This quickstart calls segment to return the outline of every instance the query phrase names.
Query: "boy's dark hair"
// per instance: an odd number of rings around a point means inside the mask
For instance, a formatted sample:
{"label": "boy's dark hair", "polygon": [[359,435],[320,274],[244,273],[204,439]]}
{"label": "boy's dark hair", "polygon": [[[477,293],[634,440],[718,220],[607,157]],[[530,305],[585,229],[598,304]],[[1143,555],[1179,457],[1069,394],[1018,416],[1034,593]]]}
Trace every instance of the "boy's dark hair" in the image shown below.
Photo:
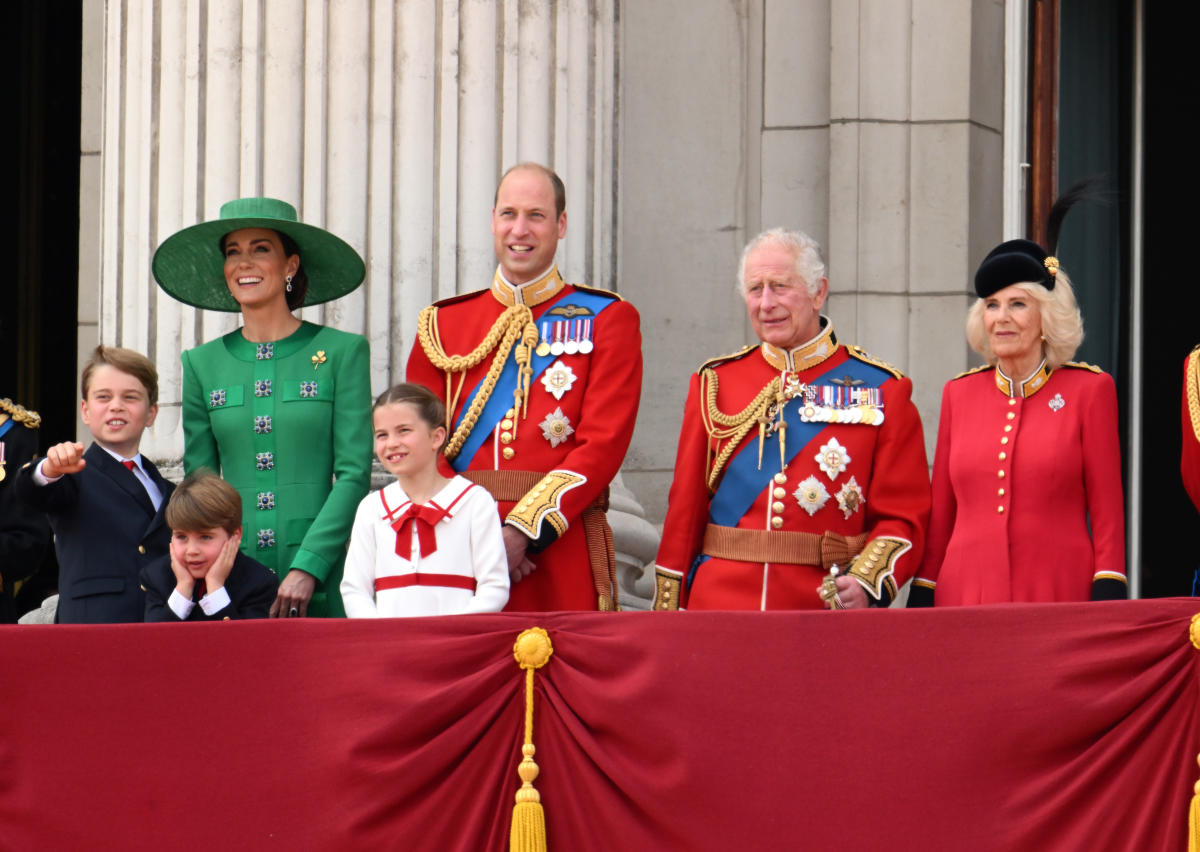
{"label": "boy's dark hair", "polygon": [[146,390],[149,406],[157,405],[158,393],[158,377],[155,365],[144,355],[129,349],[99,345],[93,351],[81,374],[81,397],[87,399],[92,376],[98,367],[107,365],[136,378]]}
{"label": "boy's dark hair", "polygon": [[[401,383],[391,387],[377,398],[372,408],[372,412],[385,405],[407,403],[415,407],[421,420],[432,430],[440,427],[446,429],[448,439],[449,427],[445,405],[434,393],[422,385],[411,383]],[[445,447],[446,439],[443,439],[439,452]]]}
{"label": "boy's dark hair", "polygon": [[200,470],[187,477],[175,490],[169,499],[165,513],[165,520],[172,531],[192,532],[220,527],[231,535],[242,527],[242,503],[240,495],[231,485],[210,471]]}

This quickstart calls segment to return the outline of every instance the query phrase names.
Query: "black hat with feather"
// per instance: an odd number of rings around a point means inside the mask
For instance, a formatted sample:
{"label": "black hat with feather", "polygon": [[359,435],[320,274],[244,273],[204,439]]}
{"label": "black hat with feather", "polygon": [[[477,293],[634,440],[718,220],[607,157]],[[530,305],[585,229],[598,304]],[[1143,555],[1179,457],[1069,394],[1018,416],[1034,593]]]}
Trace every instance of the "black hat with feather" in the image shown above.
{"label": "black hat with feather", "polygon": [[1087,178],[1074,185],[1053,204],[1047,223],[1047,241],[1049,251],[1031,240],[1015,239],[1003,242],[990,251],[981,263],[976,273],[974,282],[977,295],[981,298],[986,298],[1015,283],[1037,283],[1052,291],[1060,263],[1053,254],[1066,213],[1077,201],[1092,195],[1092,187],[1098,181],[1094,178]]}

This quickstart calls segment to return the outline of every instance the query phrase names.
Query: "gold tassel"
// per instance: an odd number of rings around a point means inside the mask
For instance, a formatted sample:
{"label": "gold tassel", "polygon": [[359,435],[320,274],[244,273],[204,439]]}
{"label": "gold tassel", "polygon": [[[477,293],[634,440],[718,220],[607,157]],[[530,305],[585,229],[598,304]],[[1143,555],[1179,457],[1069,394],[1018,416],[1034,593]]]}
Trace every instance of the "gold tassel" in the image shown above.
{"label": "gold tassel", "polygon": [[540,801],[540,795],[533,785],[539,773],[539,768],[533,759],[535,752],[533,741],[534,673],[548,662],[554,650],[545,629],[537,627],[520,632],[513,649],[515,660],[526,673],[525,709],[525,734],[522,749],[523,758],[517,770],[523,784],[516,794],[510,833],[510,852],[546,852],[547,846],[544,809]]}

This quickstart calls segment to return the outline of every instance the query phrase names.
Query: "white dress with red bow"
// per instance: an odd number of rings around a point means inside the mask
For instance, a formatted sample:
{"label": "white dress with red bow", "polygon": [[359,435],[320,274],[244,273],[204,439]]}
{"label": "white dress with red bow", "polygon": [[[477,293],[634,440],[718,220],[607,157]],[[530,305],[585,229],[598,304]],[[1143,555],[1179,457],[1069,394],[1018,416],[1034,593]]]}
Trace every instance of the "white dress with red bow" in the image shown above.
{"label": "white dress with red bow", "polygon": [[400,617],[501,611],[510,594],[507,560],[495,501],[486,490],[456,475],[425,505],[414,505],[396,481],[364,498],[357,509],[340,589],[348,617]]}

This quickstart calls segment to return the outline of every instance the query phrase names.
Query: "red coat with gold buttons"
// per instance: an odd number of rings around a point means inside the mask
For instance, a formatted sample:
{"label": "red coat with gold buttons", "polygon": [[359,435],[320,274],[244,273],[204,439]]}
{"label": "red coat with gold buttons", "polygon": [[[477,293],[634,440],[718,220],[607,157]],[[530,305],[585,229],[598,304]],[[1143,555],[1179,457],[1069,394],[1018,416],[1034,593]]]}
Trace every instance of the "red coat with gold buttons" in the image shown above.
{"label": "red coat with gold buttons", "polygon": [[[828,323],[818,337],[788,354],[767,343],[708,365],[718,380],[715,407],[728,414],[742,412],[773,380],[790,373],[805,386],[826,375],[836,382],[851,362],[860,358],[881,366],[879,390],[883,424],[831,422],[821,424],[815,436],[780,469],[779,451],[764,455],[761,465],[770,475],[734,528],[759,532],[758,541],[768,541],[775,531],[867,537],[861,552],[852,554],[854,567],[872,566],[871,583],[851,568],[851,574],[863,584],[871,603],[888,603],[896,588],[911,576],[920,560],[930,503],[928,472],[920,417],[911,400],[912,382],[861,352],[838,344]],[[816,592],[826,571],[822,565],[740,560],[703,553],[714,493],[707,483],[711,465],[737,436],[713,438],[705,425],[710,379],[703,369],[691,378],[662,540],[657,557],[656,609],[816,609],[824,605]],[[734,448],[734,455],[751,454],[747,460],[756,466],[760,433],[753,427]],[[838,497],[856,486],[861,499],[840,506]],[[823,450],[832,450],[838,459],[822,468]],[[792,455],[792,437],[785,436],[785,450]],[[824,380],[821,385],[836,393],[837,386]]]}
{"label": "red coat with gold buttons", "polygon": [[[595,610],[598,604],[580,514],[602,495],[620,468],[632,436],[640,400],[642,366],[639,317],[634,307],[613,293],[565,284],[555,268],[539,279],[514,289],[497,274],[492,288],[438,302],[435,324],[442,351],[450,355],[468,354],[482,342],[503,312],[517,300],[529,305],[536,327],[562,330],[591,342],[590,350],[556,355],[550,368],[531,380],[526,414],[514,412],[495,425],[465,466],[468,477],[470,471],[525,471],[547,476],[519,500],[498,500],[501,518],[531,537],[530,556],[537,570],[512,587],[506,611]],[[459,393],[459,373],[451,373],[447,392],[447,372],[436,367],[418,338],[407,365],[407,379],[430,388],[446,403],[454,423],[494,361],[491,352],[467,372]],[[572,309],[573,296],[582,293],[605,299],[607,307],[590,319],[590,327],[560,325],[568,318],[589,317]]]}
{"label": "red coat with gold buttons", "polygon": [[1125,596],[1125,542],[1117,402],[1114,383],[1109,375],[1083,364],[1068,364],[1051,372],[1043,368],[1022,383],[1009,381],[1000,371],[987,367],[947,382],[943,395],[933,474],[933,509],[925,558],[913,588],[932,589],[936,606],[1003,602],[1072,601]]}

